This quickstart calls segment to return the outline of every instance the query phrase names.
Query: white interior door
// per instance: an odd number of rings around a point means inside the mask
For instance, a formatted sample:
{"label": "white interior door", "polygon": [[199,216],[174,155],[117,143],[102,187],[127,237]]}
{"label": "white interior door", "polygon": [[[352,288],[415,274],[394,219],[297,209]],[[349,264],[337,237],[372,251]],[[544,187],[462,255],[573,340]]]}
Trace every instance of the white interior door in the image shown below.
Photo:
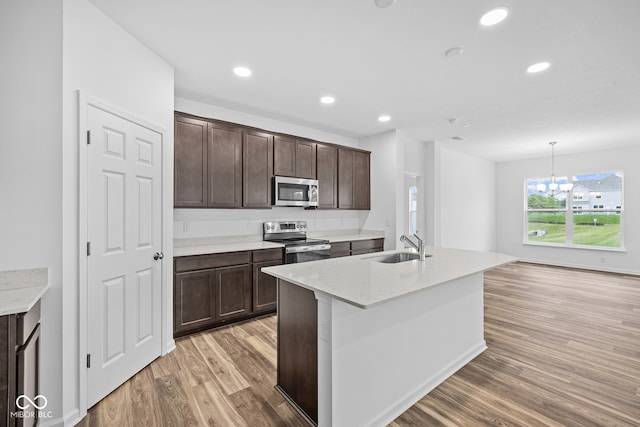
{"label": "white interior door", "polygon": [[162,135],[145,127],[89,104],[87,114],[87,128],[90,132],[90,142],[87,148],[87,232],[89,247],[87,258],[87,346],[90,362],[87,372],[87,405],[92,406],[161,354],[161,259],[153,259],[156,252],[161,253]]}

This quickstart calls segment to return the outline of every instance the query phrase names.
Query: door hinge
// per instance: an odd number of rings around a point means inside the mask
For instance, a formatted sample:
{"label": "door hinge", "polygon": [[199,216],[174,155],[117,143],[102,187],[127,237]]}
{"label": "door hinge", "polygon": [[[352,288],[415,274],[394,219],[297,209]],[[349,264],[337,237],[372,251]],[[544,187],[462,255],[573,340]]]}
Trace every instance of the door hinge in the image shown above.
{"label": "door hinge", "polygon": [[87,242],[86,249],[87,256],[90,256],[91,254],[91,243],[89,242]]}
{"label": "door hinge", "polygon": [[89,354],[87,354],[86,359],[86,364],[87,368],[90,368],[91,366],[91,355]]}
{"label": "door hinge", "polygon": [[87,130],[87,145],[91,144],[91,131],[89,130]]}

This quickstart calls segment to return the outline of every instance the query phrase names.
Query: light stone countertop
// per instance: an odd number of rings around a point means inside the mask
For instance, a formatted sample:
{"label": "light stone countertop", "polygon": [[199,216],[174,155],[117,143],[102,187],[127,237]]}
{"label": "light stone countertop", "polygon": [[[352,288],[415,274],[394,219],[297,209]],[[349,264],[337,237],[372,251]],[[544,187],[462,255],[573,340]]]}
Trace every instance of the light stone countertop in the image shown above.
{"label": "light stone countertop", "polygon": [[393,264],[387,264],[373,261],[369,259],[387,254],[410,251],[390,251],[304,263],[267,267],[261,269],[265,273],[364,309],[368,308],[459,278],[491,269],[515,261],[516,258],[498,253],[427,247],[425,253],[433,255],[424,261],[415,260]]}
{"label": "light stone countertop", "polygon": [[331,231],[327,232],[309,232],[308,235],[311,238],[319,238],[326,239],[333,243],[348,241],[367,240],[374,239],[385,238],[385,231],[369,230],[364,230],[360,231],[356,230],[351,230],[344,232]]}
{"label": "light stone countertop", "polygon": [[[262,236],[248,235],[250,236],[235,236],[213,237],[174,239],[174,251],[173,256],[178,257],[220,253],[242,251],[248,251],[264,249],[281,248],[284,246],[279,243],[267,242],[261,240]],[[366,230],[345,230],[341,231],[309,232],[307,237],[326,239],[333,243],[336,242],[362,240],[384,238],[384,231]]]}
{"label": "light stone countertop", "polygon": [[8,315],[27,312],[32,308],[43,295],[48,287],[48,268],[31,269],[4,271],[0,272],[0,315]]}
{"label": "light stone countertop", "polygon": [[252,241],[248,242],[237,242],[215,243],[204,243],[198,244],[198,242],[189,246],[174,246],[174,257],[210,254],[243,251],[248,251],[264,249],[282,248],[283,244],[261,241]]}

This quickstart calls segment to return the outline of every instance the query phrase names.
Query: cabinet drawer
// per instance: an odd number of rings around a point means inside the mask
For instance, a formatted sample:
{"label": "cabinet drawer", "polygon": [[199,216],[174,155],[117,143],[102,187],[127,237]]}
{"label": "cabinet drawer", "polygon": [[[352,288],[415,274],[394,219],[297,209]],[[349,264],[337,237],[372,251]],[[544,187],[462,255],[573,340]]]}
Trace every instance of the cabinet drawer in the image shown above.
{"label": "cabinet drawer", "polygon": [[207,255],[203,255],[183,257],[176,258],[175,263],[175,271],[180,272],[197,270],[245,264],[249,264],[251,253],[247,251],[248,252],[236,252]]}
{"label": "cabinet drawer", "polygon": [[332,256],[333,255],[339,253],[347,252],[347,256],[351,248],[351,242],[347,241],[345,242],[339,242],[331,243],[331,248],[330,252]]}
{"label": "cabinet drawer", "polygon": [[384,246],[384,239],[371,239],[369,240],[365,240],[355,241],[351,242],[351,248],[352,252],[355,251],[361,251],[373,249],[379,249],[381,250]]}
{"label": "cabinet drawer", "polygon": [[273,249],[268,249],[253,251],[253,262],[255,263],[269,261],[282,261],[283,257],[283,248],[275,248]]}
{"label": "cabinet drawer", "polygon": [[27,341],[31,334],[38,324],[40,320],[40,301],[38,301],[27,313],[21,314],[17,316],[17,328],[16,345],[21,346]]}

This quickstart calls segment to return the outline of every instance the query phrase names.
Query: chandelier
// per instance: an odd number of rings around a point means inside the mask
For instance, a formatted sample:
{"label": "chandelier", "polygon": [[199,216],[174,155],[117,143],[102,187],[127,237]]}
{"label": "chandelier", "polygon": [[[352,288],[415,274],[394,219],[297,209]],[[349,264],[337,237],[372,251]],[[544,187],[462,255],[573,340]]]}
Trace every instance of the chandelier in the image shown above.
{"label": "chandelier", "polygon": [[547,185],[543,183],[537,184],[537,188],[538,192],[547,194],[553,197],[561,193],[567,193],[571,191],[573,187],[573,183],[565,183],[559,184],[556,180],[555,172],[554,171],[555,167],[554,156],[554,148],[557,143],[556,141],[553,141],[548,143],[550,144],[552,149],[551,162],[552,166],[551,170],[550,181],[548,185],[548,191],[547,189]]}

